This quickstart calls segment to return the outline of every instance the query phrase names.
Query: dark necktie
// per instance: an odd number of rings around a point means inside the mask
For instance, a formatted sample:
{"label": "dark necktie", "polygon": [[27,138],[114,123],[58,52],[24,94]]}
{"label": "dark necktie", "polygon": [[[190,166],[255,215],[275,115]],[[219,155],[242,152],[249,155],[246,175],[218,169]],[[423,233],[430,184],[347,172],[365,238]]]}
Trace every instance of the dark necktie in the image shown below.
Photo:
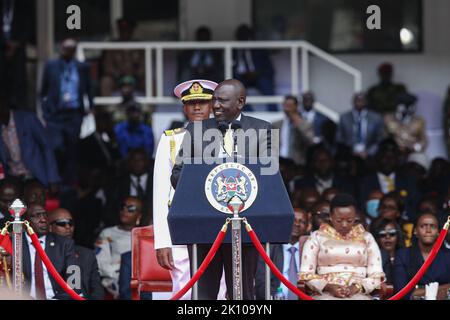
{"label": "dark necktie", "polygon": [[137,184],[136,188],[138,197],[141,199],[145,198],[144,197],[144,190],[141,185],[141,176],[138,176],[137,179]]}
{"label": "dark necktie", "polygon": [[37,251],[36,250],[34,264],[35,279],[36,299],[39,300],[46,300],[45,284],[44,280],[43,269],[42,261]]}
{"label": "dark necktie", "polygon": [[[298,280],[297,270],[296,261],[295,257],[297,249],[297,248],[293,246],[288,249],[291,255],[290,258],[288,273],[288,279],[292,284],[296,285]],[[288,296],[288,300],[298,300],[298,298],[293,292],[289,290]]]}
{"label": "dark necktie", "polygon": [[363,115],[359,114],[356,120],[356,142],[359,143],[363,143],[363,139],[362,124],[362,116]]}

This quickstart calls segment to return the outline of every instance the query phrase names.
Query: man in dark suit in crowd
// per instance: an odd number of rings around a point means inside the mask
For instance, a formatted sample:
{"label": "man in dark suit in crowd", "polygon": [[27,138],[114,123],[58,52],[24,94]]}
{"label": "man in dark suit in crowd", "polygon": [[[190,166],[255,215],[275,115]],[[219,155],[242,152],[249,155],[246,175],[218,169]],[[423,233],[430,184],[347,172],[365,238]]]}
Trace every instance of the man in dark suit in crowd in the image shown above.
{"label": "man in dark suit in crowd", "polygon": [[360,190],[360,204],[365,204],[371,192],[375,190],[380,190],[385,194],[394,191],[398,192],[402,197],[406,198],[405,206],[408,217],[414,220],[415,217],[417,204],[420,198],[417,182],[411,177],[406,176],[397,170],[399,151],[397,144],[391,139],[386,139],[380,143],[376,157],[376,172],[370,173],[363,177],[360,181],[359,192]]}
{"label": "man in dark suit in crowd", "polygon": [[[297,284],[299,270],[300,270],[302,243],[300,243],[300,237],[308,234],[308,228],[310,224],[307,212],[302,209],[294,210],[294,221],[291,233],[291,238],[289,244],[279,244],[271,245],[270,250],[270,257],[277,267],[289,281],[295,285]],[[263,259],[259,256],[255,282],[256,300],[265,300],[265,285],[266,287],[265,275],[266,265]],[[298,297],[286,288],[276,276],[271,272],[270,287],[270,293],[273,297],[277,292],[278,288],[281,286],[283,294],[288,300],[298,300]]]}
{"label": "man in dark suit in crowd", "polygon": [[110,226],[117,225],[119,221],[119,214],[122,204],[122,199],[129,195],[139,197],[144,205],[141,225],[148,225],[152,223],[151,205],[153,194],[153,170],[152,161],[145,150],[141,148],[130,150],[127,159],[127,170],[126,174],[116,180],[106,192],[107,201],[106,205],[105,214],[103,221],[106,226]]}
{"label": "man in dark suit in crowd", "polygon": [[351,177],[334,173],[334,160],[329,150],[320,144],[313,147],[307,165],[310,170],[306,173],[304,177],[295,182],[295,189],[306,188],[314,188],[321,194],[327,189],[332,187],[338,189],[339,191],[355,195],[356,192],[355,187],[355,183]]}
{"label": "man in dark suit in crowd", "polygon": [[[61,45],[61,57],[47,62],[44,68],[41,91],[41,106],[43,113],[49,132],[49,141],[57,155],[60,172],[62,176],[64,186],[70,187],[74,181],[75,176],[76,154],[76,145],[79,135],[84,114],[86,114],[92,106],[92,90],[89,67],[86,63],[78,61],[75,57],[77,42],[73,39],[65,39]],[[84,105],[87,100],[88,105]]]}
{"label": "man in dark suit in crowd", "polygon": [[[41,244],[50,260],[58,273],[66,280],[72,275],[74,275],[72,268],[77,265],[75,258],[74,245],[72,240],[49,232],[48,214],[42,206],[38,205],[31,205],[25,213],[25,219],[29,221],[31,226],[37,235]],[[33,245],[30,237],[26,235],[23,242],[23,269],[26,285],[29,292],[30,296],[38,300],[57,299],[69,299],[69,295],[58,285],[56,281],[47,270],[36,250]],[[79,288],[73,288],[76,292],[80,292]]]}
{"label": "man in dark suit in crowd", "polygon": [[78,163],[81,167],[86,168],[98,169],[110,172],[114,172],[117,162],[120,158],[120,154],[117,143],[114,131],[114,123],[110,112],[95,109],[96,131],[90,135],[79,141],[78,148]]}
{"label": "man in dark suit in crowd", "polygon": [[[217,86],[213,95],[213,107],[214,117],[200,122],[190,123],[186,128],[187,132],[184,138],[177,162],[173,169],[171,178],[172,186],[176,188],[180,175],[182,164],[195,155],[201,155],[210,142],[206,141],[198,142],[193,140],[194,125],[200,125],[203,133],[209,129],[226,131],[222,146],[222,141],[215,140],[216,146],[212,152],[211,156],[218,159],[233,155],[236,151],[238,156],[249,157],[257,157],[272,156],[278,158],[278,150],[272,150],[270,131],[272,126],[268,122],[244,115],[241,112],[246,100],[246,94],[244,85],[239,80],[231,79],[224,81]],[[223,268],[225,273],[228,295],[232,298],[232,261],[230,244],[222,244],[214,259],[199,281],[199,299],[217,299]],[[243,291],[242,295],[245,300],[254,300],[254,279],[256,271],[258,253],[252,244],[244,244],[242,250],[242,267],[243,271],[242,282]],[[233,140],[232,136],[239,138],[239,134],[244,134],[250,129],[260,130],[260,134],[266,131],[266,135],[261,134],[253,139],[246,139],[248,143],[244,146],[238,144],[237,150],[233,148],[233,142],[229,145],[226,139]],[[198,245],[198,261],[203,261],[212,245]],[[239,125],[241,129],[232,129],[232,124]],[[188,154],[184,150],[189,149],[190,144],[192,152]]]}
{"label": "man in dark suit in crowd", "polygon": [[376,113],[367,109],[366,105],[366,101],[364,93],[358,93],[354,95],[353,102],[353,110],[343,114],[340,119],[336,138],[337,142],[350,147],[355,155],[364,159],[368,156],[374,156],[377,150],[378,144],[382,141],[384,133],[383,128],[384,124],[382,118]]}
{"label": "man in dark suit in crowd", "polygon": [[[81,291],[86,299],[101,300],[104,296],[104,290],[101,284],[100,274],[99,274],[97,261],[93,250],[77,245],[75,245],[75,259],[77,264],[81,270]],[[50,227],[50,232],[66,238],[73,239],[74,231],[75,228],[73,218],[70,212],[66,209],[58,208],[50,213],[48,218]]]}
{"label": "man in dark suit in crowd", "polygon": [[[256,88],[264,95],[274,95],[274,69],[269,55],[267,50],[259,49],[252,49],[242,48],[242,49],[233,49],[233,73],[234,77],[243,83],[247,88],[252,87]],[[244,24],[239,26],[236,31],[235,36],[237,41],[249,41],[254,39],[253,31],[249,26]],[[277,107],[276,104],[268,104],[269,111],[277,111]]]}
{"label": "man in dark suit in crowd", "polygon": [[[218,82],[224,78],[223,73],[223,54],[221,50],[213,49],[195,49],[193,50],[186,50],[181,53],[179,57],[178,70],[178,78],[180,82],[192,79],[206,79]],[[200,26],[195,33],[195,41],[206,42],[211,41],[211,31],[209,27],[205,26]]]}
{"label": "man in dark suit in crowd", "polygon": [[323,127],[326,122],[331,121],[328,117],[317,111],[314,107],[315,99],[314,95],[312,91],[307,91],[302,94],[302,107],[300,113],[303,119],[304,119],[312,126],[314,133],[314,143],[318,143],[323,140]]}
{"label": "man in dark suit in crowd", "polygon": [[4,95],[0,95],[0,161],[4,168],[6,175],[14,176],[23,180],[35,178],[50,189],[52,192],[56,192],[59,180],[57,166],[54,155],[51,148],[48,143],[48,134],[35,114],[27,111],[11,110],[6,98]]}

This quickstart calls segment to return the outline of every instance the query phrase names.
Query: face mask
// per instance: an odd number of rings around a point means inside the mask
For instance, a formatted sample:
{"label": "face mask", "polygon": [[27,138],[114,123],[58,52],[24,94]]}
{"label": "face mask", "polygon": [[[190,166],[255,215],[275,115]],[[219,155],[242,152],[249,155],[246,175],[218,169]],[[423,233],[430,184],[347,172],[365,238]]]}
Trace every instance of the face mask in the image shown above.
{"label": "face mask", "polygon": [[367,203],[366,211],[369,216],[373,218],[377,218],[378,216],[378,208],[380,201],[379,199],[371,199],[373,200],[369,200]]}

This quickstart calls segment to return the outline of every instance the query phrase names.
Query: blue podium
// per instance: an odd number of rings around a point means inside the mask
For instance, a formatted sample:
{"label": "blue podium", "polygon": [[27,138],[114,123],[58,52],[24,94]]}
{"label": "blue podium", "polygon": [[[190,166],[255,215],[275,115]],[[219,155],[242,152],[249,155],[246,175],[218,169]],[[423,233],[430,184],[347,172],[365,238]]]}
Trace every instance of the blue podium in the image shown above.
{"label": "blue podium", "polygon": [[[172,243],[176,245],[192,245],[193,256],[191,262],[191,270],[194,274],[198,268],[197,257],[197,244],[212,244],[225,221],[230,218],[232,229],[225,237],[224,242],[232,245],[233,300],[242,300],[242,278],[241,249],[242,243],[251,243],[247,233],[241,233],[241,223],[244,217],[248,221],[258,236],[261,242],[266,243],[266,250],[270,251],[269,243],[285,243],[289,242],[294,216],[293,208],[278,169],[273,174],[267,174],[267,169],[271,168],[271,164],[268,158],[250,160],[237,159],[219,164],[210,164],[206,161],[195,164],[184,164],[180,176],[168,216],[168,222],[171,235]],[[270,281],[266,281],[266,295],[268,298]],[[266,279],[270,279],[269,267],[266,267]],[[197,285],[193,290],[193,298],[197,298]]]}
{"label": "blue podium", "polygon": [[[209,244],[213,243],[225,220],[232,216],[218,210],[211,205],[205,193],[205,183],[209,174],[218,164],[184,164],[168,216],[169,227],[173,244],[177,245],[188,244]],[[279,172],[273,175],[262,175],[261,170],[267,161],[261,161],[256,164],[244,164],[253,173],[258,185],[258,191],[253,204],[239,215],[247,219],[263,243],[285,243],[289,242],[294,216],[292,205]],[[249,244],[250,239],[244,231],[242,241]],[[229,232],[224,242],[231,243]]]}

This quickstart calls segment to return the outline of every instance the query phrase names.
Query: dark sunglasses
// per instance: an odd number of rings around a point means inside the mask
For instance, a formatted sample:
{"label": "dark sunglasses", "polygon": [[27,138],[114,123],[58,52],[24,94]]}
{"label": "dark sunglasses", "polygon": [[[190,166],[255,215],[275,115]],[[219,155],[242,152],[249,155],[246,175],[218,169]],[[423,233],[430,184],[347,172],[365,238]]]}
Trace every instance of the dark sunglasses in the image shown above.
{"label": "dark sunglasses", "polygon": [[388,236],[393,237],[397,235],[397,230],[389,230],[387,231],[383,230],[378,233],[378,235],[380,238],[384,238]]}
{"label": "dark sunglasses", "polygon": [[134,205],[128,205],[124,204],[122,207],[122,209],[128,211],[130,213],[135,213],[139,211],[137,207]]}
{"label": "dark sunglasses", "polygon": [[68,224],[71,228],[73,225],[73,220],[69,219],[63,219],[59,220],[56,220],[51,223],[52,224],[54,224],[60,227],[66,227]]}

